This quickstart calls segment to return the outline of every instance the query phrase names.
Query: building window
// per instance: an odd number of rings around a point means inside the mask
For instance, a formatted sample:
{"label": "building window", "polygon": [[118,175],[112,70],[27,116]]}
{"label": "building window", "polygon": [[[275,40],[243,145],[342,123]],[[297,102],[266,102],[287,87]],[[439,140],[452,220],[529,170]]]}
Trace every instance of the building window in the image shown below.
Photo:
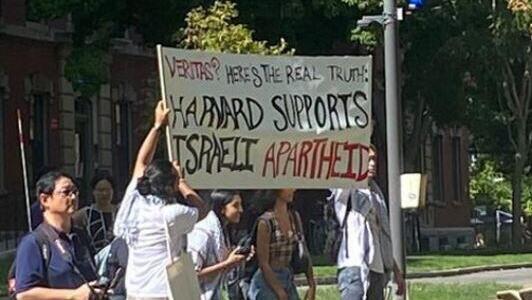
{"label": "building window", "polygon": [[452,138],[453,160],[453,194],[455,202],[462,202],[462,171],[461,148],[461,140],[459,136],[455,136]]}
{"label": "building window", "polygon": [[75,100],[75,127],[74,144],[75,166],[75,177],[77,178],[80,189],[80,208],[90,203],[90,199],[89,182],[93,174],[93,151],[95,146],[93,143],[93,123],[92,104],[90,100],[80,97]]}
{"label": "building window", "polygon": [[49,118],[48,113],[48,96],[44,94],[37,94],[32,97],[32,100],[30,114],[30,131],[29,135],[31,143],[32,158],[31,162],[32,166],[31,170],[34,177],[38,175],[41,172],[42,168],[46,166],[48,162],[48,138],[49,134],[48,129],[48,122]]}
{"label": "building window", "polygon": [[113,117],[114,123],[114,151],[113,172],[118,183],[122,186],[126,186],[129,178],[129,170],[131,166],[131,107],[130,102],[126,100],[122,100],[114,103],[114,113]]}
{"label": "building window", "polygon": [[5,91],[4,90],[0,88],[0,191],[3,191],[5,188],[4,174],[5,166],[5,159],[4,161],[5,155],[4,151],[5,147],[4,139],[4,135],[5,111],[4,113],[5,103],[4,95]]}
{"label": "building window", "polygon": [[433,200],[440,203],[444,204],[445,203],[443,179],[443,135],[437,135],[433,138],[432,149],[432,161],[433,165],[432,176],[432,180]]}

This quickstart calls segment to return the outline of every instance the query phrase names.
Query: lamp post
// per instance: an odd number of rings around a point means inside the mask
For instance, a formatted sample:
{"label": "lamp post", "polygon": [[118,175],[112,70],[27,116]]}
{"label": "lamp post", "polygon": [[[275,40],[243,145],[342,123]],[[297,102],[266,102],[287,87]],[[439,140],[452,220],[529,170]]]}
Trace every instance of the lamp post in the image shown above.
{"label": "lamp post", "polygon": [[[403,240],[403,217],[401,206],[400,173],[401,163],[400,146],[401,148],[400,99],[398,81],[398,25],[396,0],[384,0],[383,14],[380,16],[364,16],[358,23],[359,26],[366,26],[374,22],[378,22],[384,27],[385,83],[386,123],[387,159],[388,173],[388,192],[390,216],[390,221],[394,259],[397,263],[403,275],[405,274],[405,260]],[[404,299],[402,296],[395,299]]]}

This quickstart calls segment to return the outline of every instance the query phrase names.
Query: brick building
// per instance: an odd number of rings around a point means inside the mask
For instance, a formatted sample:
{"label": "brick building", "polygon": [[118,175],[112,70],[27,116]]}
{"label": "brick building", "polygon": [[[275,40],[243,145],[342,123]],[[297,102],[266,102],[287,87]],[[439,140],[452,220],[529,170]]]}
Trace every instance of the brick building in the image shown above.
{"label": "brick building", "polygon": [[73,91],[71,83],[64,78],[63,72],[66,59],[70,51],[72,27],[67,18],[53,22],[39,23],[27,21],[25,1],[11,0],[1,0],[0,5],[0,143],[0,209],[17,211],[8,218],[0,218],[0,230],[20,228],[24,223],[19,220],[24,210],[22,198],[24,194],[18,135],[16,110],[20,109],[22,117],[30,186],[36,173],[44,166],[59,167],[79,179],[82,187],[83,201],[87,202],[87,187],[95,168],[112,171],[119,187],[124,187],[128,178],[132,152],[137,146],[139,132],[133,124],[141,124],[145,109],[157,96],[155,52],[143,48],[127,37],[127,32],[120,38],[114,39],[109,55],[109,84],[103,85],[99,93],[91,98],[85,98]]}
{"label": "brick building", "polygon": [[[30,183],[31,187],[35,174],[44,166],[57,166],[80,179],[85,204],[88,200],[87,190],[90,178],[95,168],[111,170],[117,182],[117,200],[127,182],[133,156],[146,130],[141,126],[151,114],[151,108],[158,94],[156,62],[153,50],[142,48],[142,41],[126,31],[122,37],[113,39],[108,58],[110,83],[102,86],[98,94],[90,98],[85,98],[73,91],[71,83],[65,79],[63,73],[66,60],[70,52],[72,27],[67,18],[45,23],[27,21],[25,1],[15,0],[0,0],[0,210],[3,216],[0,220],[0,231],[25,229],[24,191],[17,128],[16,110],[21,109]],[[429,139],[422,146],[421,170],[429,175],[428,207],[419,212],[420,230],[416,231],[418,218],[408,219],[407,234],[412,242],[417,231],[421,235],[420,240],[423,248],[441,249],[468,243],[471,235],[469,224],[471,204],[467,190],[468,184],[468,157],[469,135],[465,129],[434,129]],[[300,193],[302,213],[310,225],[312,218],[320,216],[319,206],[306,206],[304,202],[313,199],[323,199],[326,191],[305,191]],[[375,90],[375,111],[383,111],[383,92]],[[382,58],[377,54],[375,58],[376,70],[382,70]],[[385,155],[381,153],[380,169],[385,170],[384,160]]]}
{"label": "brick building", "polygon": [[468,248],[473,245],[474,231],[470,225],[472,202],[469,196],[469,155],[470,135],[468,130],[464,128],[448,128],[446,129],[435,129],[422,147],[422,172],[428,174],[427,206],[419,212],[420,216],[420,244],[422,250],[443,250],[459,248]]}

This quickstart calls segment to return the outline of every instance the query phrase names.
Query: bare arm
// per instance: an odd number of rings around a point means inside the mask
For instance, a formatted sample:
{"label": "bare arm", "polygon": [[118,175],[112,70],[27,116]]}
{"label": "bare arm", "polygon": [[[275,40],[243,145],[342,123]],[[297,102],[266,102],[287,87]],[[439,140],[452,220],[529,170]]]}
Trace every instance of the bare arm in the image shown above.
{"label": "bare arm", "polygon": [[183,197],[189,205],[198,209],[198,218],[197,222],[198,222],[205,218],[210,210],[208,205],[205,202],[193,188],[189,186],[185,179],[182,177],[182,173],[178,161],[173,161],[172,163],[175,170],[179,178],[178,187],[179,191]]}
{"label": "bare arm", "polygon": [[258,264],[263,273],[265,279],[268,285],[269,285],[279,298],[283,298],[287,299],[287,294],[280,282],[278,280],[269,263],[269,256],[270,230],[264,220],[260,220],[258,224],[257,233],[257,254]]}
{"label": "bare arm", "polygon": [[204,268],[199,271],[198,274],[199,279],[204,279],[227,271],[233,268],[245,260],[246,257],[244,255],[236,254],[237,249],[233,250],[225,260],[217,264],[210,266]]}
{"label": "bare arm", "polygon": [[198,209],[198,218],[197,222],[198,222],[205,218],[210,210],[208,205],[203,200],[196,191],[191,188],[184,179],[179,179],[179,190],[182,195],[189,205],[194,207]]}
{"label": "bare arm", "polygon": [[168,117],[169,109],[165,108],[163,100],[158,102],[155,111],[155,117],[154,126],[150,130],[148,134],[144,140],[139,150],[135,164],[133,174],[133,178],[138,178],[142,176],[146,168],[151,162],[155,153],[159,139],[160,134],[161,136],[162,128],[168,123]]}
{"label": "bare arm", "polygon": [[405,292],[405,282],[403,274],[398,265],[396,261],[394,260],[393,266],[394,272],[395,281],[397,284],[398,289],[397,290],[396,294],[399,295],[403,295]]}

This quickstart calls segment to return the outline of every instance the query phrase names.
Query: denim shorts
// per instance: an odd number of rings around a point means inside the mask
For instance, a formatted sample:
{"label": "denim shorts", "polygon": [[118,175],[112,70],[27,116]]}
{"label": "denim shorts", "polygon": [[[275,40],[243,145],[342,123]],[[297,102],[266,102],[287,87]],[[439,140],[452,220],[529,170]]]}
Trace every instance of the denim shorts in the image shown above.
{"label": "denim shorts", "polygon": [[343,268],[338,271],[338,286],[341,296],[341,300],[362,300],[365,294],[364,285],[362,281],[361,274],[361,269],[358,267],[346,267],[348,268]]}
{"label": "denim shorts", "polygon": [[[277,297],[274,291],[270,287],[266,281],[260,268],[254,275],[251,281],[248,293],[249,300],[267,300],[276,299]],[[287,293],[290,300],[299,300],[299,298],[296,287],[294,283],[294,277],[291,270],[288,268],[283,268],[279,269],[273,269],[277,279],[281,284]]]}

